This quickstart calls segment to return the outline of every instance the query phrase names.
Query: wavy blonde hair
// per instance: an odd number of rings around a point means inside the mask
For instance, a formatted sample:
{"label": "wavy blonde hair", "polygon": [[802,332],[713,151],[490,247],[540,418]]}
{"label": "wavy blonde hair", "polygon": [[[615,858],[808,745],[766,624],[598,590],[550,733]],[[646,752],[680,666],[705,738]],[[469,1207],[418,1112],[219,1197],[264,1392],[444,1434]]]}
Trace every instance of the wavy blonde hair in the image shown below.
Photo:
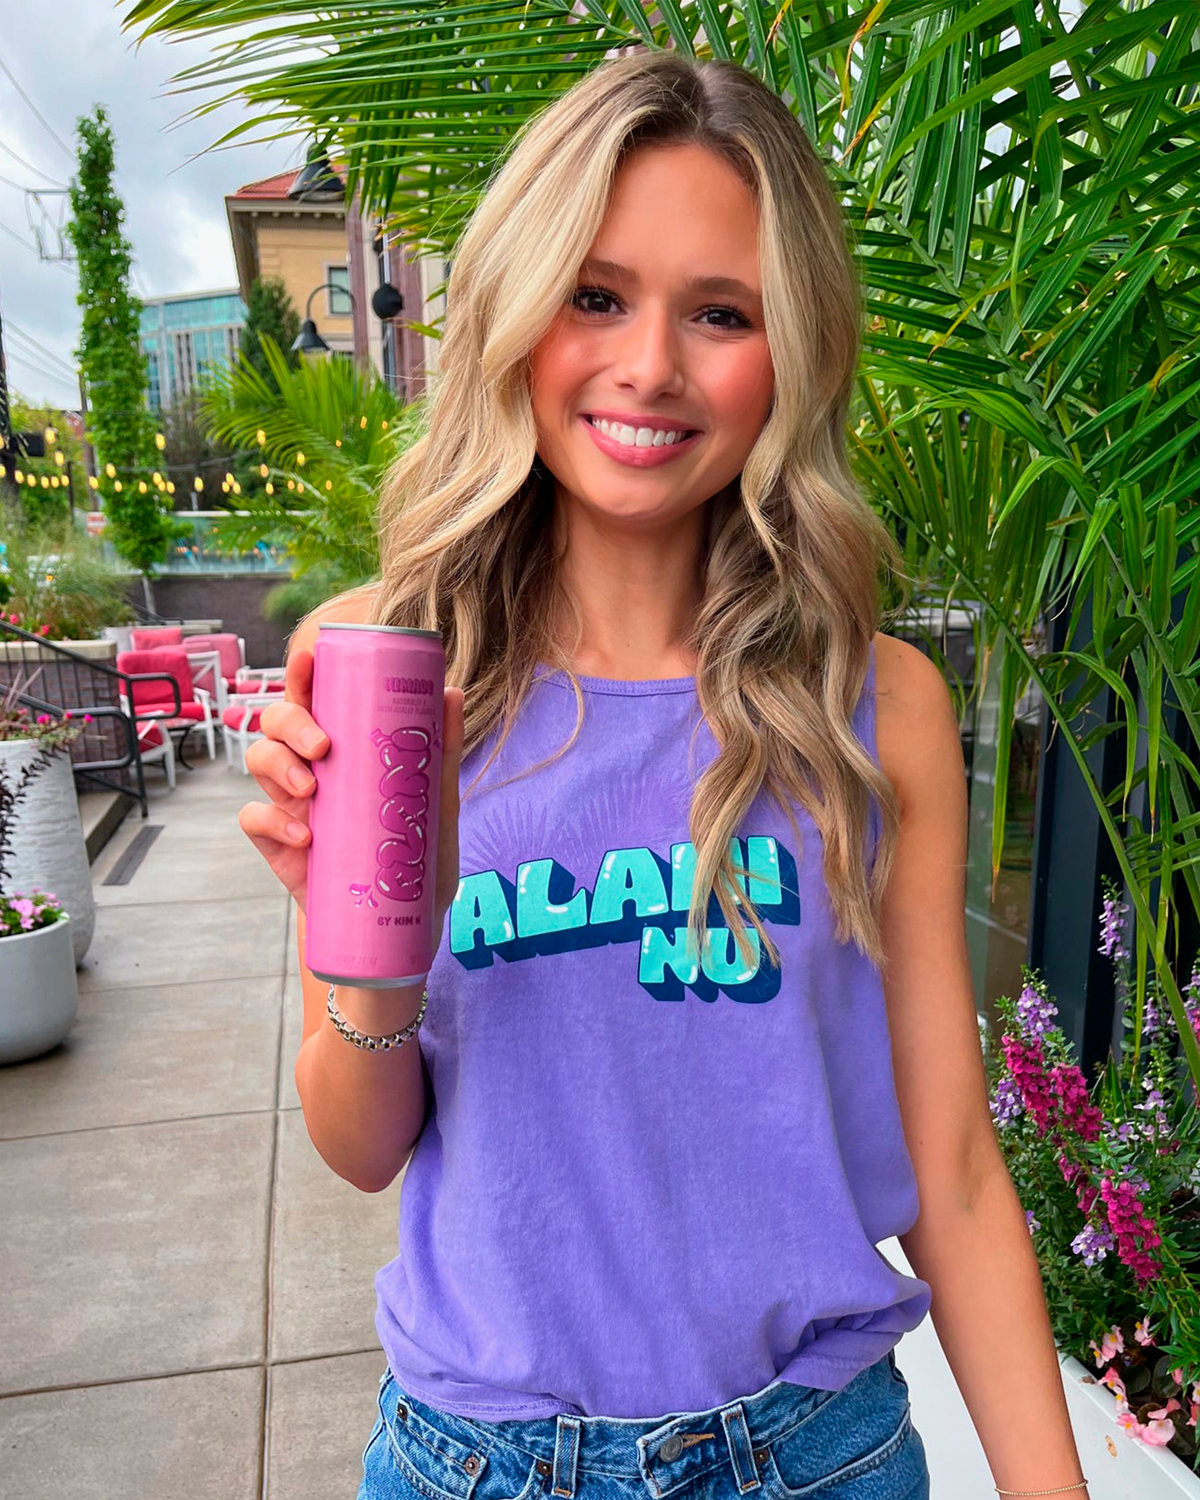
{"label": "wavy blonde hair", "polygon": [[[567,653],[553,633],[563,605],[582,623],[559,575],[553,540],[554,486],[537,457],[528,356],[576,288],[578,270],[602,224],[617,170],[638,146],[694,143],[712,150],[741,174],[758,206],[766,326],[775,375],[773,406],[737,483],[711,499],[702,563],[703,598],[686,646],[696,662],[697,700],[720,751],[695,784],[688,822],[697,865],[687,932],[694,956],[701,952],[713,892],[747,966],[757,962],[742,924],[749,919],[774,966],[780,955],[741,885],[751,877],[731,857],[731,838],[762,786],[775,798],[802,843],[792,803],[805,807],[823,838],[825,875],[840,942],[850,939],[883,968],[877,903],[890,871],[898,814],[893,788],[851,729],[850,716],[863,687],[886,571],[904,578],[896,543],[856,488],[847,460],[845,427],[858,352],[860,298],[838,205],[819,158],[788,108],[753,73],[728,62],[644,49],[602,64],[521,127],[506,151],[455,250],[439,364],[424,434],[401,455],[386,483],[380,510],[381,581],[373,585],[372,622],[442,631],[449,683],[465,690],[464,754],[503,724],[482,776],[507,738],[540,661],[566,672],[577,699],[576,727],[562,748],[522,776],[554,761],[572,746],[583,722],[584,698]],[[866,839],[871,795],[882,808],[882,834],[868,878]]]}

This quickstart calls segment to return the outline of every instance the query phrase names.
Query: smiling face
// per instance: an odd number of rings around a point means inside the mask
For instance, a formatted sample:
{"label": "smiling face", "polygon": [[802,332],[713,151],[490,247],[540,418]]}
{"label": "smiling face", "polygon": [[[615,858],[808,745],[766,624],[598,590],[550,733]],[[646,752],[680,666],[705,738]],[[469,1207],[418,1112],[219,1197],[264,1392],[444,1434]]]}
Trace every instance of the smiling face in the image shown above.
{"label": "smiling face", "polygon": [[634,525],[667,525],[694,511],[736,479],[767,418],[774,387],[774,374],[764,323],[758,257],[758,213],[753,197],[733,168],[705,147],[690,145],[642,146],[617,173],[607,214],[576,279],[576,290],[530,355],[533,409],[538,437],[538,454],[557,482],[558,498]]}

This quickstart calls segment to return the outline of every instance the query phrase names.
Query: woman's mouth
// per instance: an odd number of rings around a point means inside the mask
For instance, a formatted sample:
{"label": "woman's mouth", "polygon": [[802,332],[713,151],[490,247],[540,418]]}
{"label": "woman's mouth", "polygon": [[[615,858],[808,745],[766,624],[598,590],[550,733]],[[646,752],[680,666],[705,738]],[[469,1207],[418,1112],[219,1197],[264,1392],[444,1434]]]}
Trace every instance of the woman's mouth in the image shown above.
{"label": "woman's mouth", "polygon": [[599,450],[619,462],[634,467],[651,467],[666,463],[693,447],[702,433],[698,430],[687,433],[670,432],[606,422],[601,426],[601,419],[584,414],[581,419]]}

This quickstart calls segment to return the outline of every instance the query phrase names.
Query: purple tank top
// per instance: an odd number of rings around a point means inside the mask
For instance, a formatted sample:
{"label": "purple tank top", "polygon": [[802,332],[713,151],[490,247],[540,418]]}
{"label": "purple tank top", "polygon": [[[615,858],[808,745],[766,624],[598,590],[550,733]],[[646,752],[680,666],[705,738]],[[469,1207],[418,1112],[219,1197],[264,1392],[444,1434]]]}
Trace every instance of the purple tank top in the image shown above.
{"label": "purple tank top", "polygon": [[[881,975],[854,945],[835,941],[816,823],[798,806],[803,857],[780,810],[761,793],[739,827],[735,862],[764,877],[749,886],[783,961],[746,972],[727,929],[710,929],[697,964],[688,960],[686,922],[691,880],[689,740],[700,716],[693,678],[636,682],[581,677],[586,709],[578,740],[556,763],[498,790],[494,783],[554,752],[570,734],[577,708],[567,677],[542,667],[507,745],[460,811],[460,884],[430,976],[421,1042],[436,1100],[402,1180],[398,1255],[376,1274],[376,1327],[390,1366],[402,1388],[443,1411],[490,1421],[572,1415],[638,1418],[709,1409],[782,1380],[836,1391],[918,1324],[931,1306],[930,1285],[894,1269],[875,1244],[913,1226],[919,1209],[916,1182],[899,1120]],[[854,730],[874,758],[874,650]],[[701,720],[691,762],[696,775],[718,750]],[[497,732],[463,760],[461,787],[470,784]],[[870,853],[882,826],[872,799]]]}

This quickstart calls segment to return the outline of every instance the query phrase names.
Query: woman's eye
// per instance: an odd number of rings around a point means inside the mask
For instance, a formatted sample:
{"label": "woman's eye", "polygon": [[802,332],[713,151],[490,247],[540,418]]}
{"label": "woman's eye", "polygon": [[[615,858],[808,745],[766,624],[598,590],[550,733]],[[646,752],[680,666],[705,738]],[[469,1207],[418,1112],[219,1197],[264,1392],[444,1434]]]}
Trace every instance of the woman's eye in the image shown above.
{"label": "woman's eye", "polygon": [[[615,303],[619,301],[615,294],[605,289],[596,287],[578,287],[570,299],[571,304],[586,316],[602,316],[609,312],[609,308],[584,306],[588,298]],[[703,319],[715,314],[732,319],[733,323],[708,323],[704,326],[720,329],[740,329],[752,326],[749,320],[734,308],[723,306],[711,306],[701,310],[699,316]]]}

